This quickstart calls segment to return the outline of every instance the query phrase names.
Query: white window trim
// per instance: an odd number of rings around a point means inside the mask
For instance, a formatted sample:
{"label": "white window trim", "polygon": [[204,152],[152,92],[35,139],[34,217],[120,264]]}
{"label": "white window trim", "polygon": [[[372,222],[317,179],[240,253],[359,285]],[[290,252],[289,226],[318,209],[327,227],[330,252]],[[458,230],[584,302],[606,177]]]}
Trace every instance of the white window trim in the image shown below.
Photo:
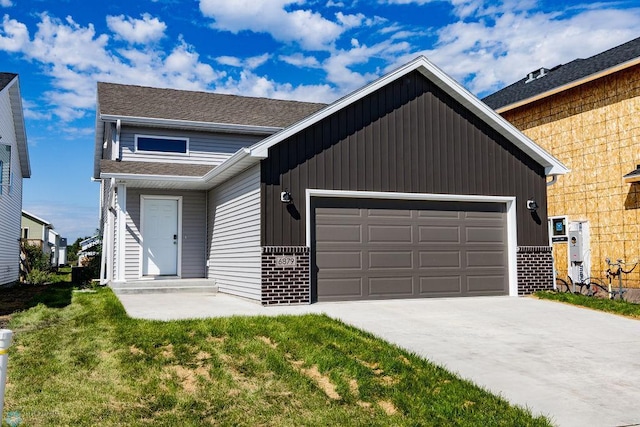
{"label": "white window trim", "polygon": [[152,195],[148,194],[144,194],[140,196],[140,232],[139,255],[139,270],[138,277],[141,279],[156,277],[154,276],[145,276],[144,273],[143,259],[144,253],[144,228],[145,224],[144,215],[144,208],[145,200],[150,199],[176,200],[178,202],[177,223],[178,221],[177,238],[178,247],[177,250],[177,271],[176,276],[166,276],[181,278],[182,276],[182,272],[181,268],[182,264],[182,209],[183,196]]}
{"label": "white window trim", "polygon": [[[164,135],[155,135],[139,134],[135,134],[134,139],[134,153],[149,153],[167,156],[189,156],[190,152],[190,139],[187,137],[180,137]],[[185,141],[186,145],[186,153],[172,152],[157,151],[147,150],[138,150],[138,138],[168,139],[175,140],[181,140]]]}
{"label": "white window trim", "polygon": [[[506,205],[507,227],[507,260],[509,287],[509,296],[518,296],[517,260],[517,231],[516,198],[517,197],[445,194],[417,193],[379,192],[312,189],[306,189],[306,244],[312,252],[311,241],[311,197],[387,199],[402,200],[435,201],[501,203]],[[314,276],[313,268],[310,275]],[[310,301],[312,296],[310,286]],[[312,282],[315,277],[310,277]]]}

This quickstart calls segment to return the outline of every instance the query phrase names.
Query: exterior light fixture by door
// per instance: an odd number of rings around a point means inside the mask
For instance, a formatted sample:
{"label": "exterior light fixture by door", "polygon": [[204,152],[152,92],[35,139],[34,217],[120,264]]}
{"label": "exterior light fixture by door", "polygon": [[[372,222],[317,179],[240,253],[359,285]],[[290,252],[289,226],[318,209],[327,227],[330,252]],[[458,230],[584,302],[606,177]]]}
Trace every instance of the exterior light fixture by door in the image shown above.
{"label": "exterior light fixture by door", "polygon": [[539,207],[536,201],[532,198],[528,200],[527,199],[526,205],[527,209],[531,211],[536,211],[538,208]]}
{"label": "exterior light fixture by door", "polygon": [[280,200],[283,203],[289,204],[292,203],[292,197],[290,193],[286,190],[282,192],[281,191]]}

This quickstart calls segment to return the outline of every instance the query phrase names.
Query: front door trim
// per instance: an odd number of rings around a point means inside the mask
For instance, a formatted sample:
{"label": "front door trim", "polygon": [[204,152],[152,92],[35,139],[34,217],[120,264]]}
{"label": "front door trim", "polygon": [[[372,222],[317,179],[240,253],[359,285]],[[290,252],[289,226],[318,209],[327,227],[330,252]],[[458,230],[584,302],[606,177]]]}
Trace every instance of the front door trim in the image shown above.
{"label": "front door trim", "polygon": [[140,249],[139,260],[139,278],[155,277],[153,276],[144,276],[144,229],[145,223],[144,216],[145,208],[144,210],[145,200],[151,199],[176,200],[178,205],[177,220],[177,236],[178,234],[177,243],[177,272],[176,277],[181,279],[182,249],[182,196],[155,195],[149,194],[142,194],[140,197],[140,236],[141,236],[139,245]]}
{"label": "front door trim", "polygon": [[[315,249],[312,245],[311,238],[312,232],[311,227],[316,224],[312,220],[315,213],[311,211],[311,197],[387,199],[402,200],[433,201],[501,203],[506,205],[507,228],[507,264],[510,296],[518,296],[517,275],[517,229],[516,196],[494,196],[472,195],[444,194],[422,193],[379,192],[361,191],[328,190],[320,189],[306,189],[306,244],[310,249],[310,256]],[[315,273],[311,267],[310,283],[314,283]],[[310,302],[313,297],[310,285]]]}

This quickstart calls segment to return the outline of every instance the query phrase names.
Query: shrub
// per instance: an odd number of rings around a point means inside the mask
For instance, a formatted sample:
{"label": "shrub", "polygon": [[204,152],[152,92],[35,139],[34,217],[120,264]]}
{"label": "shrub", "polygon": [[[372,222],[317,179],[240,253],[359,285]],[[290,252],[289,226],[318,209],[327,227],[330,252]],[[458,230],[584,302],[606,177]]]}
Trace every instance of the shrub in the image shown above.
{"label": "shrub", "polygon": [[34,245],[24,244],[23,246],[23,250],[26,256],[26,261],[29,271],[36,270],[45,271],[49,271],[51,268],[51,263],[49,255],[45,254],[43,250],[39,247]]}
{"label": "shrub", "polygon": [[26,283],[34,285],[41,285],[50,282],[52,276],[48,272],[37,269],[33,269],[26,275]]}

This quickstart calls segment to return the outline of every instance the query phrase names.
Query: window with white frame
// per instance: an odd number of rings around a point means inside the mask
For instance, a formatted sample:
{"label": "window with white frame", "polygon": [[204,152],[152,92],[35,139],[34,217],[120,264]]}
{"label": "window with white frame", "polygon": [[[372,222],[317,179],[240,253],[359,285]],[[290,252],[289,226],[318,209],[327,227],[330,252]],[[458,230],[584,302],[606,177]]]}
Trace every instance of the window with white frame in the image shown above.
{"label": "window with white frame", "polygon": [[188,138],[154,136],[142,135],[135,135],[135,148],[136,152],[148,152],[165,153],[188,154],[188,145],[189,141]]}
{"label": "window with white frame", "polygon": [[11,162],[11,145],[0,145],[0,195],[8,191],[10,192],[11,177],[11,172],[10,168]]}

